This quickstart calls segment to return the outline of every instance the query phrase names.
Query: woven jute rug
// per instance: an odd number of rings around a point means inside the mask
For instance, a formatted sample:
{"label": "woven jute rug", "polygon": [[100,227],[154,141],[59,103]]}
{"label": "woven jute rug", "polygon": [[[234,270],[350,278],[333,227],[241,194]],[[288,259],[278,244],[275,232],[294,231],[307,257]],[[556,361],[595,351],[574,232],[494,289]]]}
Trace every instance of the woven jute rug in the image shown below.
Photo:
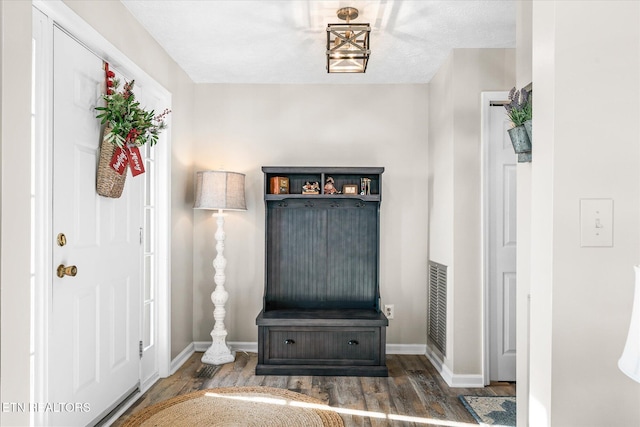
{"label": "woven jute rug", "polygon": [[145,427],[178,426],[214,426],[315,427],[344,427],[341,417],[321,401],[302,394],[286,390],[268,387],[230,387],[204,390],[183,395],[153,405],[133,415],[124,423],[123,427],[141,426]]}

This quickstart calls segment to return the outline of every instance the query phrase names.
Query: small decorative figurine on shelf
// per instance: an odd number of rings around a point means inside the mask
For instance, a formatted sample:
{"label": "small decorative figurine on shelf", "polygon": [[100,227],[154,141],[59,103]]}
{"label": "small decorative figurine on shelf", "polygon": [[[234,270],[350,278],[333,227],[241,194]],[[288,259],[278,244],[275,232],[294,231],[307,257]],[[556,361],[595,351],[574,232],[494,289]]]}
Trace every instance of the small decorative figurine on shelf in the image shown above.
{"label": "small decorative figurine on shelf", "polygon": [[370,195],[370,193],[371,179],[367,178],[361,178],[361,190],[360,194],[363,195]]}
{"label": "small decorative figurine on shelf", "polygon": [[324,186],[324,194],[335,194],[338,192],[335,187],[334,184],[334,179],[331,177],[327,177],[326,182]]}
{"label": "small decorative figurine on shelf", "polygon": [[316,182],[311,183],[308,180],[302,188],[302,194],[319,194],[320,190],[319,184],[320,183]]}

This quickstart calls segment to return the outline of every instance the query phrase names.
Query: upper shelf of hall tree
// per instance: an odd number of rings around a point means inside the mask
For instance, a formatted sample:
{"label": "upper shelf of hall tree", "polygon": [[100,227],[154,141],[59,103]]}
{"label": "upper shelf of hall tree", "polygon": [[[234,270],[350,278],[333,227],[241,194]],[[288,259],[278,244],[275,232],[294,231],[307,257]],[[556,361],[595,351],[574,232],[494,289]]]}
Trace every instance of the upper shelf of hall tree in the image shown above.
{"label": "upper shelf of hall tree", "polygon": [[265,200],[279,200],[295,198],[356,198],[365,201],[381,201],[381,176],[384,171],[384,167],[281,167],[265,166],[261,168],[265,175],[265,185],[264,190]]}

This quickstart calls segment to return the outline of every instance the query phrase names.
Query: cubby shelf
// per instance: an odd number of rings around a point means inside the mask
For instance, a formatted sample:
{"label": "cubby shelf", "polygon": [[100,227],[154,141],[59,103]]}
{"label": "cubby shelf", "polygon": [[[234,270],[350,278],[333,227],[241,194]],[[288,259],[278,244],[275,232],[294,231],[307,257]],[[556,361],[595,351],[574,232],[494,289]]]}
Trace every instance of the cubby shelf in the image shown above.
{"label": "cubby shelf", "polygon": [[[381,192],[381,178],[384,168],[376,167],[269,167],[263,167],[263,171],[265,175],[265,185],[264,192],[266,196],[273,195],[283,196],[286,194],[273,194],[270,187],[270,182],[272,178],[279,177],[284,177],[289,181],[288,196],[318,196],[337,197],[341,196],[354,197],[364,197],[377,196],[376,202],[380,200]],[[324,184],[329,177],[333,178],[335,187],[341,193],[345,185],[357,185],[357,194],[325,194]],[[317,182],[319,186],[319,194],[302,194],[302,189],[306,182],[312,183]],[[369,190],[369,194],[361,194],[361,178],[368,178],[370,181]]]}

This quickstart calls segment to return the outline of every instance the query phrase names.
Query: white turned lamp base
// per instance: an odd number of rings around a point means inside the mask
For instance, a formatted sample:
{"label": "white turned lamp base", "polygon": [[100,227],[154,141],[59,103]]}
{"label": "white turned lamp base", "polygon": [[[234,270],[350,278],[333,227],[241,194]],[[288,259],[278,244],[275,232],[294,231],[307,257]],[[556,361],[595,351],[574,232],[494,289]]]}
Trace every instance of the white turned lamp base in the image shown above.
{"label": "white turned lamp base", "polygon": [[201,359],[202,363],[218,365],[234,362],[235,358],[235,352],[232,352],[225,342],[227,333],[224,323],[224,319],[226,314],[225,305],[228,298],[228,293],[224,287],[225,281],[225,274],[226,260],[223,256],[225,235],[224,230],[224,213],[219,209],[217,214],[212,215],[217,218],[217,230],[215,234],[217,255],[213,262],[215,273],[214,280],[216,284],[216,288],[210,296],[215,308],[213,313],[215,321],[213,330],[211,331],[212,343],[211,347],[207,350]]}
{"label": "white turned lamp base", "polygon": [[224,335],[214,336],[212,332],[213,343],[201,358],[202,363],[215,365],[219,365],[234,362],[235,358],[235,351],[231,351],[225,342],[226,331]]}

